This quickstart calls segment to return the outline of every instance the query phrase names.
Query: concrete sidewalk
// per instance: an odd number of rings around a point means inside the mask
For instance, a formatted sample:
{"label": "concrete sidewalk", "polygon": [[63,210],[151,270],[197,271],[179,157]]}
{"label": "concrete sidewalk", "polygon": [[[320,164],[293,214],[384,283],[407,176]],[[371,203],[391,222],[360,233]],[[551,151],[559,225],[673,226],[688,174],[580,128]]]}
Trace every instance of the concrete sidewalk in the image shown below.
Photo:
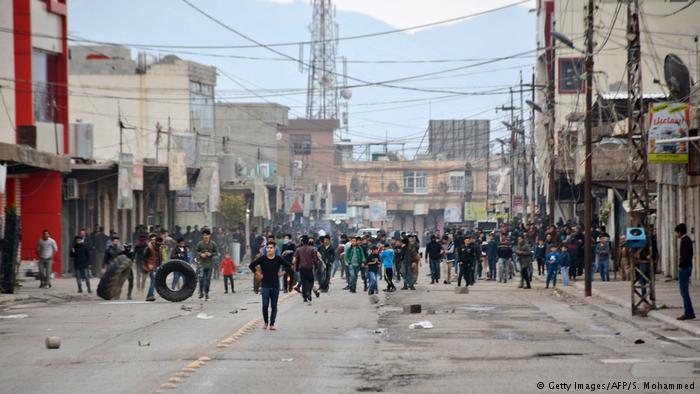
{"label": "concrete sidewalk", "polygon": [[51,279],[52,287],[48,289],[39,288],[40,281],[32,278],[27,278],[20,281],[21,287],[17,288],[13,294],[0,294],[0,307],[7,306],[20,302],[34,301],[41,302],[61,302],[95,299],[99,298],[94,293],[99,282],[99,278],[93,278],[90,280],[93,293],[89,295],[83,281],[83,293],[78,293],[76,279],[73,277],[63,277]]}
{"label": "concrete sidewalk", "polygon": [[[681,321],[675,319],[683,314],[683,305],[677,280],[670,280],[662,275],[656,275],[656,303],[658,309],[649,312],[647,316],[696,335],[700,336],[700,319]],[[628,311],[627,317],[631,317],[631,286],[629,281],[620,281],[602,282],[596,277],[592,284],[592,292],[594,296],[619,305]],[[557,288],[568,294],[579,298],[586,299],[584,294],[585,288],[584,281],[580,279],[566,287],[561,284],[561,275],[557,282]],[[691,283],[690,288],[691,299],[697,316],[700,306],[700,286],[696,283]]]}

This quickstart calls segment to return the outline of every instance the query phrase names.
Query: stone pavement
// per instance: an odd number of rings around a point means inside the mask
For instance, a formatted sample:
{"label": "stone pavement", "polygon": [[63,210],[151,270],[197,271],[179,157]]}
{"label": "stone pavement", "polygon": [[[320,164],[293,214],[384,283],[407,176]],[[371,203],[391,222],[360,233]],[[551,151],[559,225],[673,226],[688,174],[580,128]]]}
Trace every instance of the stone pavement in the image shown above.
{"label": "stone pavement", "polygon": [[[657,310],[651,311],[647,316],[674,326],[691,333],[700,336],[700,319],[685,321],[679,321],[675,319],[683,314],[683,306],[677,280],[669,280],[664,275],[656,275],[656,296]],[[592,284],[592,295],[624,307],[628,313],[627,317],[631,317],[631,287],[629,282],[618,281],[602,282],[596,277]],[[561,276],[558,277],[557,288],[568,294],[581,298],[585,298],[584,294],[585,288],[584,281],[580,279],[566,287],[561,284]],[[690,293],[692,302],[697,316],[700,306],[700,285],[691,282]],[[537,279],[543,280],[544,276]]]}

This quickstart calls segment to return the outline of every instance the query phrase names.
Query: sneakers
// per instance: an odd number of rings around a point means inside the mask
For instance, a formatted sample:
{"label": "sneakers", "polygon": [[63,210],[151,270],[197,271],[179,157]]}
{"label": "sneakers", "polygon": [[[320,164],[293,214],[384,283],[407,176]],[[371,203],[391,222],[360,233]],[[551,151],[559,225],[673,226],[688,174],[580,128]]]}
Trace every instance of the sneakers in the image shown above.
{"label": "sneakers", "polygon": [[78,289],[78,293],[82,293],[83,292],[82,289]]}
{"label": "sneakers", "polygon": [[209,300],[209,296],[210,295],[206,294],[204,299],[206,300],[204,301],[208,301]]}
{"label": "sneakers", "polygon": [[689,316],[683,315],[679,317],[678,316],[677,320],[682,321],[688,320],[692,320],[695,319],[695,316]]}
{"label": "sneakers", "polygon": [[317,289],[313,289],[314,295],[315,293],[316,298],[319,298],[320,297],[320,293]]}
{"label": "sneakers", "polygon": [[413,286],[410,286],[409,289],[411,290],[415,290],[417,289]]}
{"label": "sneakers", "polygon": [[199,293],[199,294],[198,298],[201,299],[205,296],[204,295],[203,293]]}
{"label": "sneakers", "polygon": [[153,297],[150,297],[146,298],[147,303],[148,302],[152,302],[156,300],[155,297],[151,296]]}

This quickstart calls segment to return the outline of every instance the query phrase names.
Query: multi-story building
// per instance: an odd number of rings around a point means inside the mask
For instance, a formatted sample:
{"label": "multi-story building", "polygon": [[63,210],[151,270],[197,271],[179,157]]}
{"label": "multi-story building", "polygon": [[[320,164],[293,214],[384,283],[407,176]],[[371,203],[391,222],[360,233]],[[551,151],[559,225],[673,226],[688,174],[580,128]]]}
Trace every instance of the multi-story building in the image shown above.
{"label": "multi-story building", "polygon": [[[465,173],[465,162],[452,160],[405,160],[389,155],[374,161],[351,161],[343,162],[340,168],[341,180],[347,189],[349,212],[349,219],[359,226],[366,225],[392,230],[415,231],[421,233],[426,230],[443,229],[446,224],[463,224],[467,215],[467,221],[486,220],[487,173],[485,160],[471,163],[471,180]],[[464,213],[472,207],[479,207],[473,217]],[[378,218],[375,206],[382,207]]]}
{"label": "multi-story building", "polygon": [[[583,178],[585,97],[586,89],[593,89],[593,146],[592,153],[594,192],[594,214],[601,208],[612,207],[607,231],[613,235],[620,235],[631,219],[624,208],[627,191],[627,178],[634,166],[630,165],[631,149],[626,143],[628,110],[627,47],[627,2],[595,0],[594,29],[594,56],[593,87],[585,84],[585,55],[581,52],[585,47],[585,22],[587,2],[573,2],[561,0],[539,0],[537,6],[537,39],[538,55],[536,67],[537,85],[550,87],[553,94],[549,102],[554,104],[554,110],[547,108],[547,89],[538,90],[536,102],[543,111],[536,113],[536,131],[538,166],[543,174],[543,192],[548,193],[548,180],[553,176],[556,182],[556,195],[546,197],[556,199],[555,220],[581,218],[583,213],[583,196],[581,184]],[[684,62],[694,80],[700,79],[700,58],[697,23],[700,18],[700,8],[685,1],[647,0],[640,2],[641,12],[639,16],[641,51],[642,92],[646,113],[650,103],[668,100],[668,89],[664,73],[664,58],[672,52]],[[675,276],[675,243],[671,224],[664,225],[664,217],[672,216],[668,223],[688,220],[697,224],[699,200],[697,194],[689,193],[687,198],[676,194],[664,197],[684,183],[691,185],[698,183],[697,177],[678,178],[665,186],[663,178],[670,179],[685,171],[685,165],[651,165],[650,170],[652,199],[658,200],[651,204],[658,209],[656,217],[664,272]],[[552,32],[558,32],[572,40],[575,50],[554,39]],[[548,126],[553,118],[553,141],[548,138]],[[549,173],[549,159],[555,162],[555,173]],[[674,176],[662,177],[662,169],[671,170]],[[553,145],[554,157],[547,152],[550,140]],[[681,212],[694,213],[693,218],[686,218]],[[678,210],[678,206],[697,208]]]}
{"label": "multi-story building", "polygon": [[[70,176],[72,184],[78,185],[71,195],[73,199],[68,217],[75,218],[70,224],[71,230],[100,225],[126,236],[139,224],[156,225],[171,228],[175,225],[210,225],[218,200],[206,197],[218,195],[218,165],[214,149],[216,68],[168,55],[160,58],[140,52],[134,61],[130,48],[99,46],[79,46],[71,48],[70,73],[70,120],[75,129],[87,129],[93,132],[75,136],[77,146],[89,137],[93,142],[90,155],[83,155]],[[118,183],[118,170],[122,167],[134,175],[122,184]],[[179,158],[184,161],[183,167],[171,165]],[[174,174],[173,168],[181,168]]]}
{"label": "multi-story building", "polygon": [[[37,259],[35,247],[43,229],[48,229],[62,251],[67,243],[61,236],[64,225],[62,217],[62,173],[70,171],[69,153],[68,86],[67,4],[65,0],[15,0],[0,2],[0,27],[3,31],[0,35],[0,164],[5,166],[0,177],[0,223],[4,223],[5,210],[6,206],[14,206],[21,218],[22,234],[20,256],[22,260]],[[60,273],[65,260],[59,255],[53,259],[52,271]]]}

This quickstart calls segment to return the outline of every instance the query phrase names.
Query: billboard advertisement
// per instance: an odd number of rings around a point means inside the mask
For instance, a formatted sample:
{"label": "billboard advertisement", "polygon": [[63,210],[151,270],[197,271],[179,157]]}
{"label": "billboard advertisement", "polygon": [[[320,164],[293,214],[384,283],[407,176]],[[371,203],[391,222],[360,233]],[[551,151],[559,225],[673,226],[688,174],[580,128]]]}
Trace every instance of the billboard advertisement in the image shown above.
{"label": "billboard advertisement", "polygon": [[688,137],[689,106],[685,103],[678,103],[664,102],[662,103],[655,103],[650,106],[650,121],[648,133],[648,161],[651,163],[674,164],[684,164],[688,162],[688,141],[672,143],[657,144],[656,140],[662,140]]}

